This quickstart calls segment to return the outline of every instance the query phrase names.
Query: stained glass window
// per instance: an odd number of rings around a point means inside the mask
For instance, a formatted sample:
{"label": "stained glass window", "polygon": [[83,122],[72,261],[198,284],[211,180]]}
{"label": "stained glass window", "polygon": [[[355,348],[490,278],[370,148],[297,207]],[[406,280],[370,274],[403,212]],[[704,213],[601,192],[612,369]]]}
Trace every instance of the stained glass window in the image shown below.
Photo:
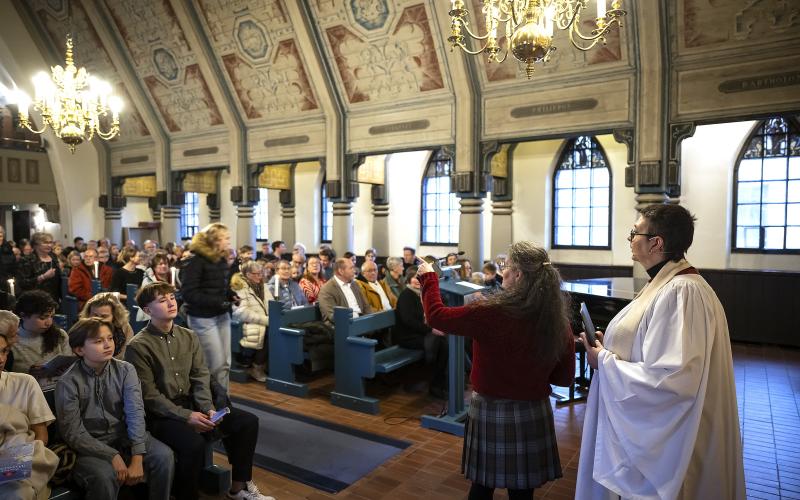
{"label": "stained glass window", "polygon": [[595,139],[588,136],[581,136],[569,140],[565,146],[557,165],[554,176],[553,219],[553,248],[610,248],[611,192],[611,174],[605,154]]}
{"label": "stained glass window", "polygon": [[779,117],[763,121],[749,137],[735,172],[735,189],[733,251],[779,252],[800,253],[800,132],[795,122]]}
{"label": "stained glass window", "polygon": [[422,244],[457,244],[459,228],[459,202],[457,196],[450,191],[450,179],[452,172],[452,159],[441,150],[437,150],[431,157],[425,171],[422,182],[421,221]]}

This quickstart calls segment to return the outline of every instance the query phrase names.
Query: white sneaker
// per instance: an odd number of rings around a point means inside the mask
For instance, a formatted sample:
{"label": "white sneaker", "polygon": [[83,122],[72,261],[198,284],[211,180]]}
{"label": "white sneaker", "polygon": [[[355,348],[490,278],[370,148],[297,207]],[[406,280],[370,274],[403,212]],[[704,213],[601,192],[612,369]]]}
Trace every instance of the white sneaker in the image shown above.
{"label": "white sneaker", "polygon": [[244,488],[235,494],[228,491],[227,496],[229,499],[246,500],[275,500],[274,497],[261,494],[261,493],[256,485],[253,481],[246,481],[246,488]]}

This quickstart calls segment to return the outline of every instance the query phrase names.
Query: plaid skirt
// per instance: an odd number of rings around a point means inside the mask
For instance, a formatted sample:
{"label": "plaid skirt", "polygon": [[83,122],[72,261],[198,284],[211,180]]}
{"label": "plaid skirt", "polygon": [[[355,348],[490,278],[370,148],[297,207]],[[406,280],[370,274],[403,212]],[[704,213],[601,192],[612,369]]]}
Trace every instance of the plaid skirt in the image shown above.
{"label": "plaid skirt", "polygon": [[549,399],[534,401],[522,401],[488,398],[473,392],[466,423],[462,457],[462,473],[473,482],[492,488],[530,489],[536,488],[549,481],[563,476],[557,447],[552,410]]}

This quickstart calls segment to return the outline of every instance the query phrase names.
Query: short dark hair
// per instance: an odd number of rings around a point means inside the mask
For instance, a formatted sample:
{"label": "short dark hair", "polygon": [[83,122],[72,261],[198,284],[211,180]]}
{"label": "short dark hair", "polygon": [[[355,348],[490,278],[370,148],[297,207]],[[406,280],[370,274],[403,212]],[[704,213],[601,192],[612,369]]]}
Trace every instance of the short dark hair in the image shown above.
{"label": "short dark hair", "polygon": [[648,232],[661,237],[664,241],[665,258],[676,262],[683,258],[686,252],[693,242],[694,224],[696,218],[685,208],[676,204],[660,204],[646,207],[640,212],[648,225]]}
{"label": "short dark hair", "polygon": [[85,238],[78,236],[73,239],[73,244],[77,244],[80,241],[84,241],[84,239]]}
{"label": "short dark hair", "polygon": [[405,277],[408,281],[412,277],[416,275],[418,270],[418,266],[416,265],[411,265],[406,269],[405,273]]}
{"label": "short dark hair", "polygon": [[494,263],[490,262],[488,262],[483,265],[483,268],[482,268],[484,272],[487,271],[492,273],[496,273],[497,271],[497,267]]}
{"label": "short dark hair", "polygon": [[18,316],[42,315],[55,312],[58,306],[56,302],[49,293],[41,290],[31,290],[21,293],[17,299],[14,311]]}
{"label": "short dark hair", "polygon": [[409,250],[408,251],[415,255],[416,254],[416,250],[414,247],[406,246],[404,248],[403,246],[403,251]]}
{"label": "short dark hair", "polygon": [[285,245],[285,242],[280,240],[277,240],[273,242],[271,246],[273,252],[282,245]]}
{"label": "short dark hair", "polygon": [[320,257],[324,256],[328,258],[330,260],[334,260],[336,255],[334,251],[328,248],[324,248],[319,251],[319,255]]}
{"label": "short dark hair", "polygon": [[170,294],[174,294],[176,290],[174,286],[168,283],[158,281],[142,286],[138,291],[135,298],[137,305],[142,309],[158,298],[158,297]]}
{"label": "short dark hair", "polygon": [[240,247],[239,246],[238,252],[240,253],[247,252],[251,252],[253,251],[253,247],[249,245],[244,245]]}
{"label": "short dark hair", "polygon": [[343,254],[343,257],[347,259],[351,259],[356,256],[353,252],[348,251]]}
{"label": "short dark hair", "polygon": [[83,347],[88,339],[93,339],[98,337],[100,328],[103,326],[107,326],[113,333],[113,326],[109,323],[99,318],[92,317],[88,318],[79,319],[70,329],[68,333],[70,348]]}

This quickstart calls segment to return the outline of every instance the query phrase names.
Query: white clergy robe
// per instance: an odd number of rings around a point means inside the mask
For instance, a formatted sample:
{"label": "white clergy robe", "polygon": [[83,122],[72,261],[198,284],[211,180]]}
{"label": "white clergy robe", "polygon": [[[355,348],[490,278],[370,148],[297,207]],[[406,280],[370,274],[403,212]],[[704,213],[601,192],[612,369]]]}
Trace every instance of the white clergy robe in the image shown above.
{"label": "white clergy robe", "polygon": [[[635,299],[611,321],[605,333],[605,350],[600,352],[597,370],[592,381],[584,422],[576,495],[577,500],[615,498],[634,499],[745,499],[745,492],[741,445],[730,343],[725,313],[714,292],[702,277],[696,274],[676,275],[648,296]],[[615,351],[615,330],[642,298],[649,302],[637,304],[641,318],[637,326],[633,325],[629,341],[620,340]]]}

